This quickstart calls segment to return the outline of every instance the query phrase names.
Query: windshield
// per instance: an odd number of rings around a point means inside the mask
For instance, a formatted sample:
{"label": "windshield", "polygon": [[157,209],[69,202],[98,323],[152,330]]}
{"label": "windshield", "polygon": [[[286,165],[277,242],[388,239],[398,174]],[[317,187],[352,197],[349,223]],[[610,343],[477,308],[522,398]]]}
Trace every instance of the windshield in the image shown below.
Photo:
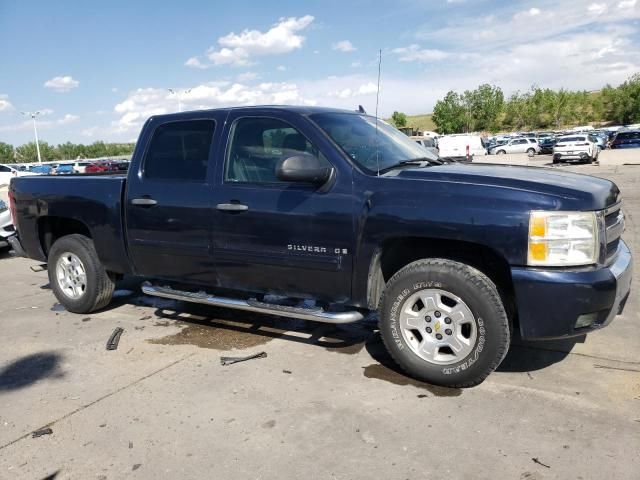
{"label": "windshield", "polygon": [[438,160],[436,156],[401,132],[380,119],[377,122],[377,132],[375,118],[370,116],[346,113],[325,113],[312,115],[310,118],[323,130],[327,133],[342,150],[359,165],[370,172],[376,172],[398,164],[404,161],[416,159],[423,159]]}

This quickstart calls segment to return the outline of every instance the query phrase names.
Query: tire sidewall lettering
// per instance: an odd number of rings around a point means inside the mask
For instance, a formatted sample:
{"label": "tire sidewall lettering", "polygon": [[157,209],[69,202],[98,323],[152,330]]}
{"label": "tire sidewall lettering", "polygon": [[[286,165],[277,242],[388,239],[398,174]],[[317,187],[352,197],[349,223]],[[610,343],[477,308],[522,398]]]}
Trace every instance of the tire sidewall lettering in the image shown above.
{"label": "tire sidewall lettering", "polygon": [[[412,284],[411,288],[405,288],[399,294],[395,296],[391,305],[389,313],[389,325],[394,343],[400,351],[404,351],[407,347],[404,342],[401,331],[399,319],[399,313],[406,299],[411,295],[417,291],[431,288],[444,289],[442,282],[436,281],[419,281]],[[481,316],[476,319],[476,326],[478,330],[478,335],[475,348],[462,362],[451,366],[446,366],[442,368],[443,375],[451,375],[459,373],[470,368],[477,362],[485,347],[486,339],[486,324]]]}

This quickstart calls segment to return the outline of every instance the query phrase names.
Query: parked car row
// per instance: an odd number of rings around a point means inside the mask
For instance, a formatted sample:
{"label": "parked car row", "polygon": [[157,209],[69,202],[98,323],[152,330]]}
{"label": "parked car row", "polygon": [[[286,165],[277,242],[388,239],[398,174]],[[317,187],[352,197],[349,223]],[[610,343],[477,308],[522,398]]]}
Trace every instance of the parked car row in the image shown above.
{"label": "parked car row", "polygon": [[[12,176],[19,176],[32,174],[39,175],[65,175],[89,173],[106,173],[104,172],[117,173],[126,172],[128,168],[129,162],[125,160],[79,160],[67,162],[50,162],[0,165],[0,184],[7,183]],[[3,183],[3,175],[8,177],[7,181]]]}

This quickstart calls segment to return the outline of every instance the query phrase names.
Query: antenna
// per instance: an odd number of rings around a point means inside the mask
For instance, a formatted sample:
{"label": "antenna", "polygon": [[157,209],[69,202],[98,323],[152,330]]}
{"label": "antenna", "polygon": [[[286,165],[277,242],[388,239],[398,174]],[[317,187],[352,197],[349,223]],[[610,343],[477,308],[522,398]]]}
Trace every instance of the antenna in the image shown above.
{"label": "antenna", "polygon": [[375,117],[376,141],[375,140],[376,149],[377,176],[381,175],[380,174],[379,161],[378,136],[378,117],[379,95],[380,86],[381,66],[381,61],[382,51],[380,48],[379,52],[378,73],[377,83],[376,100]]}

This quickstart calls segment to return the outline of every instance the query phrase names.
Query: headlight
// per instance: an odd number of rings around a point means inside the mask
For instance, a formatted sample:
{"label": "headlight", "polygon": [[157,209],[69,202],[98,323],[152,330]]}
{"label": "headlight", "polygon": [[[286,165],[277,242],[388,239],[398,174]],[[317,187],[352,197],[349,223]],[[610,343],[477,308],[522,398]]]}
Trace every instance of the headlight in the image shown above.
{"label": "headlight", "polygon": [[595,212],[566,212],[534,211],[530,213],[528,248],[528,265],[535,266],[572,266],[587,265],[597,263],[599,250],[598,231],[598,226]]}

